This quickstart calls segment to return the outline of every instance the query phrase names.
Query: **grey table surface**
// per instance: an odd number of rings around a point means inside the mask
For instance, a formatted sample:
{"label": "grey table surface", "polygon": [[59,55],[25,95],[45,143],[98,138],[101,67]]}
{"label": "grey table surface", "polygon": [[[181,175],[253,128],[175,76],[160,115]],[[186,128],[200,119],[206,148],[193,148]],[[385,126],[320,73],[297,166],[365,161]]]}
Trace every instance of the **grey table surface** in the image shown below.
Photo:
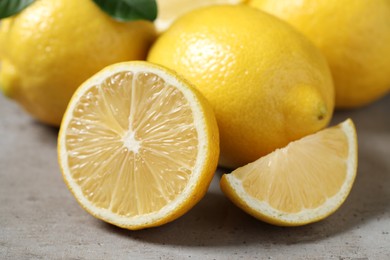
{"label": "grey table surface", "polygon": [[321,222],[301,227],[285,228],[268,225],[251,217],[237,208],[222,195],[218,183],[222,170],[218,170],[207,194],[201,202],[185,215],[172,223],[156,228],[138,231],[123,230],[96,219],[83,210],[77,203],[65,186],[57,162],[56,145],[57,129],[46,126],[31,119],[19,106],[0,95],[0,259],[263,259],[390,259],[390,95],[365,108],[349,111],[336,112],[332,124],[336,124],[349,117],[353,119],[356,125],[359,139],[359,162],[357,179],[350,195],[341,208],[331,216]]}

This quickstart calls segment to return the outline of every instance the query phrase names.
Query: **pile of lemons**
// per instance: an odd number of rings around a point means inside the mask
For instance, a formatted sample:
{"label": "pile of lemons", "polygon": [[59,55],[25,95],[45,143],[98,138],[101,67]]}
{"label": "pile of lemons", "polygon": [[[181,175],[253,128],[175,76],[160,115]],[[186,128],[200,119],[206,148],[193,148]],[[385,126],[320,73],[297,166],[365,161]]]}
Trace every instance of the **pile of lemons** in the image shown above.
{"label": "pile of lemons", "polygon": [[147,21],[119,22],[107,15],[90,0],[35,1],[21,13],[0,22],[0,86],[4,94],[18,102],[35,118],[50,125],[60,126],[58,155],[65,182],[81,206],[93,215],[110,223],[130,229],[139,229],[164,224],[184,214],[204,196],[218,165],[235,170],[221,178],[221,189],[236,205],[255,217],[273,224],[291,226],[302,225],[320,220],[337,210],[346,198],[353,184],[357,169],[357,145],[355,129],[351,119],[327,129],[335,108],[356,108],[373,102],[388,93],[390,85],[390,3],[385,0],[340,1],[332,0],[311,1],[231,0],[175,1],[157,1],[161,9],[155,24]]}

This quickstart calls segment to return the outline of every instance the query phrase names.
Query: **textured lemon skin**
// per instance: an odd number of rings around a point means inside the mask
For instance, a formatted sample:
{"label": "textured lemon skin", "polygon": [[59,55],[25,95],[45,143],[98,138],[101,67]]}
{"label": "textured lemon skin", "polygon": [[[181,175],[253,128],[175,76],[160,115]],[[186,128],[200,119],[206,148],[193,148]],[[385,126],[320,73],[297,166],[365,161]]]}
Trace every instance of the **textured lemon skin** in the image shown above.
{"label": "textured lemon skin", "polygon": [[[354,181],[355,181],[358,164],[358,142],[355,125],[351,119],[347,119],[345,122],[352,131],[351,134],[352,141],[350,149],[353,151],[351,161],[353,161],[351,169],[353,173],[353,177],[351,179],[347,184],[344,192],[338,201],[333,206],[330,210],[328,210],[323,214],[319,214],[310,218],[303,220],[297,220],[293,217],[289,220],[280,216],[272,215],[266,213],[266,211],[259,211],[249,205],[247,198],[242,197],[239,193],[236,188],[229,179],[229,175],[234,173],[227,174],[223,174],[220,183],[220,187],[224,194],[228,197],[230,201],[245,212],[257,219],[268,223],[273,225],[290,227],[297,226],[301,226],[317,222],[322,220],[326,218],[331,215],[338,210],[347,198],[353,186]],[[327,158],[322,158],[325,160]]]}
{"label": "textured lemon skin", "polygon": [[153,24],[149,22],[143,21],[124,23],[117,22],[103,12],[90,0],[60,0],[56,1],[43,0],[36,1],[18,15],[1,21],[0,37],[2,65],[0,75],[0,85],[5,95],[17,101],[30,113],[39,120],[50,125],[58,126],[71,96],[78,86],[89,77],[107,65],[121,61],[145,59],[149,47],[155,38],[156,34]]}
{"label": "textured lemon skin", "polygon": [[204,94],[214,108],[220,130],[221,146],[220,165],[227,167],[237,167],[253,161],[277,148],[282,147],[291,141],[319,130],[327,125],[332,115],[334,104],[334,89],[329,69],[321,53],[306,39],[287,24],[261,11],[245,6],[216,6],[199,9],[181,17],[155,42],[148,55],[148,60],[172,68],[191,82]]}
{"label": "textured lemon skin", "polygon": [[336,95],[336,108],[353,108],[363,106],[371,103],[388,93],[390,89],[390,46],[390,0],[363,0],[355,1],[321,0],[317,1],[303,0],[283,0],[279,1],[265,0],[250,0],[249,5],[266,11],[290,23],[316,44],[325,56],[330,66],[334,79]]}
{"label": "textured lemon skin", "polygon": [[59,165],[63,176],[63,180],[81,207],[93,216],[99,219],[122,228],[133,230],[137,230],[159,226],[173,221],[186,213],[200,201],[205,195],[214,176],[217,167],[220,152],[219,141],[219,132],[217,122],[212,108],[206,98],[190,83],[183,78],[178,76],[175,71],[154,64],[141,61],[131,61],[111,65],[98,72],[93,76],[84,82],[75,92],[68,104],[78,102],[77,98],[82,87],[86,85],[94,86],[97,78],[106,71],[113,70],[119,66],[136,66],[155,68],[162,71],[186,85],[196,98],[199,107],[203,116],[203,124],[207,140],[205,141],[206,151],[203,155],[205,159],[203,164],[200,169],[200,173],[197,182],[191,187],[191,191],[185,199],[179,204],[168,214],[157,220],[151,221],[146,221],[140,225],[118,223],[108,219],[104,216],[94,211],[89,207],[83,204],[77,195],[74,188],[67,178],[64,167],[64,157],[68,155],[63,153],[66,149],[66,145],[65,138],[67,125],[64,123],[68,118],[72,116],[73,111],[68,108],[65,112],[61,126],[59,130],[57,152]]}

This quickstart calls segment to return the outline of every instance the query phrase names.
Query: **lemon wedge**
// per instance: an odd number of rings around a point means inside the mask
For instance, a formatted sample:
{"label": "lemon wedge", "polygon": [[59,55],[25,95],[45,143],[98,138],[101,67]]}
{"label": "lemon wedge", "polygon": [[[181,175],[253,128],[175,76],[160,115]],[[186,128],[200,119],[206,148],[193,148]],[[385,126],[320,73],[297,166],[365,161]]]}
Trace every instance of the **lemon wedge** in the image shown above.
{"label": "lemon wedge", "polygon": [[242,167],[237,169],[231,173],[223,175],[220,184],[222,190],[229,199],[239,207],[256,218],[272,224],[284,226],[298,226],[322,220],[337,210],[345,200],[351,189],[357,172],[357,140],[355,128],[352,120],[348,119],[342,123],[336,126],[328,128],[291,143],[285,147]]}
{"label": "lemon wedge", "polygon": [[164,68],[147,62],[136,61],[114,64],[100,71],[80,86],[71,99],[62,122],[58,139],[58,157],[64,180],[71,192],[82,207],[95,217],[121,227],[134,230],[161,225],[177,218],[185,213],[197,203],[205,194],[216,170],[219,153],[219,140],[217,124],[212,110],[203,96],[186,81],[178,77],[175,73]]}

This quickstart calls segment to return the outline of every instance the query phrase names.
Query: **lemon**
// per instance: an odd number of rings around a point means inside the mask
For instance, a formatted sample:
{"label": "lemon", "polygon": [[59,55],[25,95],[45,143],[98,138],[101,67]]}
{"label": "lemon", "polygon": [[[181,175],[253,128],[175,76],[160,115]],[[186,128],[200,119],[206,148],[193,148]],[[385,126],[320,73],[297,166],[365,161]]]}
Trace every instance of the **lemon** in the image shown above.
{"label": "lemon", "polygon": [[351,120],[347,120],[337,126],[329,128],[291,143],[287,146],[234,171],[230,174],[223,174],[220,184],[223,191],[238,207],[257,218],[272,224],[284,226],[298,226],[318,221],[330,215],[340,207],[350,192],[356,175],[357,167],[357,141],[355,128]]}
{"label": "lemon", "polygon": [[91,0],[42,0],[36,1],[16,16],[1,21],[0,36],[2,66],[0,73],[0,85],[5,95],[17,101],[30,113],[39,120],[45,123],[58,126],[71,96],[77,87],[89,77],[104,67],[115,62],[137,59],[144,59],[150,45],[155,38],[155,29],[151,22],[141,21],[122,23],[115,21],[98,8]]}
{"label": "lemon", "polygon": [[317,1],[303,0],[250,0],[250,5],[261,9],[289,22],[316,44],[327,58],[334,80],[336,96],[336,108],[353,108],[363,106],[371,103],[388,93],[390,89],[390,46],[390,0],[350,0],[346,1],[332,0],[321,0]]}
{"label": "lemon", "polygon": [[214,108],[220,130],[221,146],[220,165],[227,167],[236,167],[253,161],[292,141],[319,130],[327,125],[332,116],[334,104],[334,90],[330,72],[325,60],[317,48],[286,23],[258,10],[242,5],[235,6],[223,5],[203,8],[188,13],[180,18],[163,34],[156,41],[149,52],[147,60],[164,65],[178,72],[195,85],[205,96]]}
{"label": "lemon", "polygon": [[75,93],[70,102],[61,125],[58,141],[58,155],[65,182],[81,206],[94,216],[117,226],[130,229],[140,229],[164,224],[173,220],[185,213],[204,196],[213,177],[218,162],[219,148],[218,128],[214,114],[206,99],[188,83],[169,70],[146,62],[134,61],[115,64],[107,67],[86,81]]}
{"label": "lemon", "polygon": [[177,18],[186,13],[193,10],[201,7],[219,4],[237,4],[246,2],[246,0],[195,0],[197,1],[191,0],[157,0],[158,8],[158,16],[155,22],[156,27],[158,31],[162,32],[166,30]]}

